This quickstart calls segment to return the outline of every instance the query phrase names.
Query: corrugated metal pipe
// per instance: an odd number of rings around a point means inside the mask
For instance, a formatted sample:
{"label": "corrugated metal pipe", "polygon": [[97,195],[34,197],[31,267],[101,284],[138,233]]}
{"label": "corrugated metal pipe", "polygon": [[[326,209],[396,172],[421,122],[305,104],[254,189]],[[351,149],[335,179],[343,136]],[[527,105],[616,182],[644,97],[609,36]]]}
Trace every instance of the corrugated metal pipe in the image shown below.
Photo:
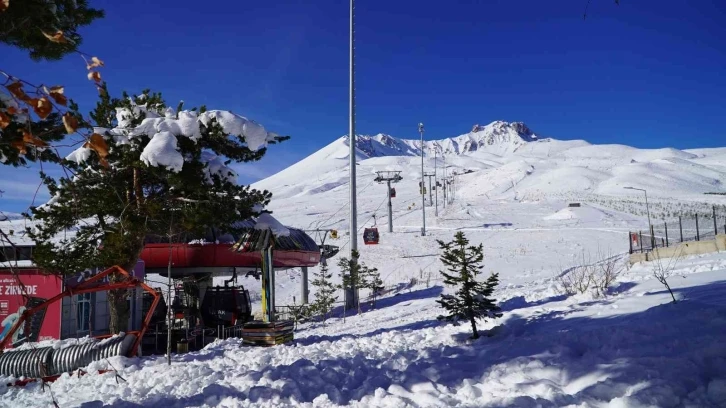
{"label": "corrugated metal pipe", "polygon": [[132,333],[102,340],[92,339],[83,343],[55,349],[51,347],[42,347],[20,350],[8,350],[0,355],[0,375],[11,375],[17,377],[37,378],[62,374],[84,367],[94,361],[116,356],[127,356],[136,338]]}

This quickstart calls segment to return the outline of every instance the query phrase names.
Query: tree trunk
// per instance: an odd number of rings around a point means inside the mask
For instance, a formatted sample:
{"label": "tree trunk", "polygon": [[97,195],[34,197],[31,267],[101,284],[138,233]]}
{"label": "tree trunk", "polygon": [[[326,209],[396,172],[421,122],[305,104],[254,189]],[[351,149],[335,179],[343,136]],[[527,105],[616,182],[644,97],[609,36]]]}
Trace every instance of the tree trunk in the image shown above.
{"label": "tree trunk", "polygon": [[472,327],[473,334],[472,338],[474,339],[478,339],[479,337],[479,335],[476,326],[475,319],[472,314],[471,316],[470,314],[470,320]]}
{"label": "tree trunk", "polygon": [[[132,292],[128,289],[117,289],[108,291],[109,319],[110,317],[109,328],[111,334],[117,334],[121,332],[127,332],[129,327],[130,307],[129,296]],[[133,271],[138,261],[138,254],[134,259],[121,266],[129,275],[133,275]],[[109,279],[111,283],[116,283],[124,280],[124,276],[119,274],[112,274]]]}
{"label": "tree trunk", "polygon": [[128,331],[128,321],[130,313],[128,302],[128,290],[124,289],[114,290],[108,292],[108,301],[110,318],[109,329],[112,335]]}

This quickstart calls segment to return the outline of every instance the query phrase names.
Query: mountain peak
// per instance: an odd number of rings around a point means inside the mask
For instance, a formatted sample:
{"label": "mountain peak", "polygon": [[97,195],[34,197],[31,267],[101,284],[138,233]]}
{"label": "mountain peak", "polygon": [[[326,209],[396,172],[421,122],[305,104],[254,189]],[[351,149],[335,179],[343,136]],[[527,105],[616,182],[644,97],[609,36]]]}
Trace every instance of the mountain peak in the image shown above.
{"label": "mountain peak", "polygon": [[494,121],[487,125],[483,126],[476,124],[473,127],[471,133],[480,133],[482,132],[497,135],[509,133],[515,134],[525,141],[534,141],[539,139],[529,127],[523,122]]}
{"label": "mountain peak", "polygon": [[[440,152],[438,153],[459,155],[481,150],[501,155],[512,153],[524,144],[539,140],[538,136],[522,122],[495,121],[483,126],[476,123],[470,132],[456,137],[436,140],[424,141],[424,148],[427,153]],[[421,141],[416,139],[400,139],[381,133],[373,136],[367,135],[358,135],[356,139],[356,146],[359,153],[364,157],[401,156],[416,156],[421,154]],[[349,147],[349,139],[347,135],[342,138],[343,143]]]}

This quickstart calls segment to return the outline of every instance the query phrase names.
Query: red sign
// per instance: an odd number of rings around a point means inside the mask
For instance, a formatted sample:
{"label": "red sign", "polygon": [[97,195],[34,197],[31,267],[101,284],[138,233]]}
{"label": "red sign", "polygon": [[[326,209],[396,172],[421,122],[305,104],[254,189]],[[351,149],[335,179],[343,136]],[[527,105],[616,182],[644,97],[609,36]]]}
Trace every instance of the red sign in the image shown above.
{"label": "red sign", "polygon": [[[0,341],[4,338],[6,334],[18,319],[24,310],[34,307],[61,292],[61,280],[54,276],[44,275],[36,271],[20,271],[16,277],[7,273],[0,273]],[[56,339],[60,339],[60,326],[61,302],[55,302],[47,307],[45,311],[40,311],[33,315],[28,323],[19,328],[13,336],[12,345],[16,347],[22,343]]]}

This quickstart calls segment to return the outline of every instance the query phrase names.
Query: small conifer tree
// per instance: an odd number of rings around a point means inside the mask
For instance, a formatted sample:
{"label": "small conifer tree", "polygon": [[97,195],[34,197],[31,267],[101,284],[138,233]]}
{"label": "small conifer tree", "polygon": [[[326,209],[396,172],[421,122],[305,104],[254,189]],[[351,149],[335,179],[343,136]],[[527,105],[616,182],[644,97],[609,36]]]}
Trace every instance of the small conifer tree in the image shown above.
{"label": "small conifer tree", "polygon": [[375,302],[377,297],[384,288],[383,283],[380,276],[380,273],[377,268],[373,268],[362,265],[362,273],[365,278],[365,287],[370,290],[370,294],[372,301],[372,307],[375,307]]}
{"label": "small conifer tree", "polygon": [[473,339],[480,338],[476,326],[476,319],[483,318],[496,318],[501,317],[500,308],[496,306],[491,296],[498,283],[498,274],[494,273],[484,282],[478,282],[476,279],[483,267],[483,245],[470,246],[468,240],[463,232],[457,232],[453,241],[447,243],[437,240],[443,252],[441,259],[442,263],[447,267],[449,273],[441,271],[446,285],[458,287],[454,295],[442,294],[438,302],[449,314],[444,316],[439,316],[439,319],[452,321],[467,320],[472,324]]}
{"label": "small conifer tree", "polygon": [[311,314],[320,314],[325,322],[329,313],[332,309],[334,302],[339,298],[334,295],[337,288],[331,281],[332,277],[332,273],[329,272],[326,264],[322,264],[320,267],[318,272],[313,274],[314,278],[311,283],[316,289],[315,294],[315,298],[311,306]]}
{"label": "small conifer tree", "polygon": [[[348,258],[344,257],[339,260],[338,265],[340,268],[340,274],[342,283],[341,288],[354,287],[358,289],[364,288],[367,286],[365,272],[367,268],[364,263],[358,262],[353,262]],[[358,300],[355,306],[359,315],[361,312],[360,301]],[[352,251],[352,257],[355,259],[359,259],[359,253],[356,251]]]}

